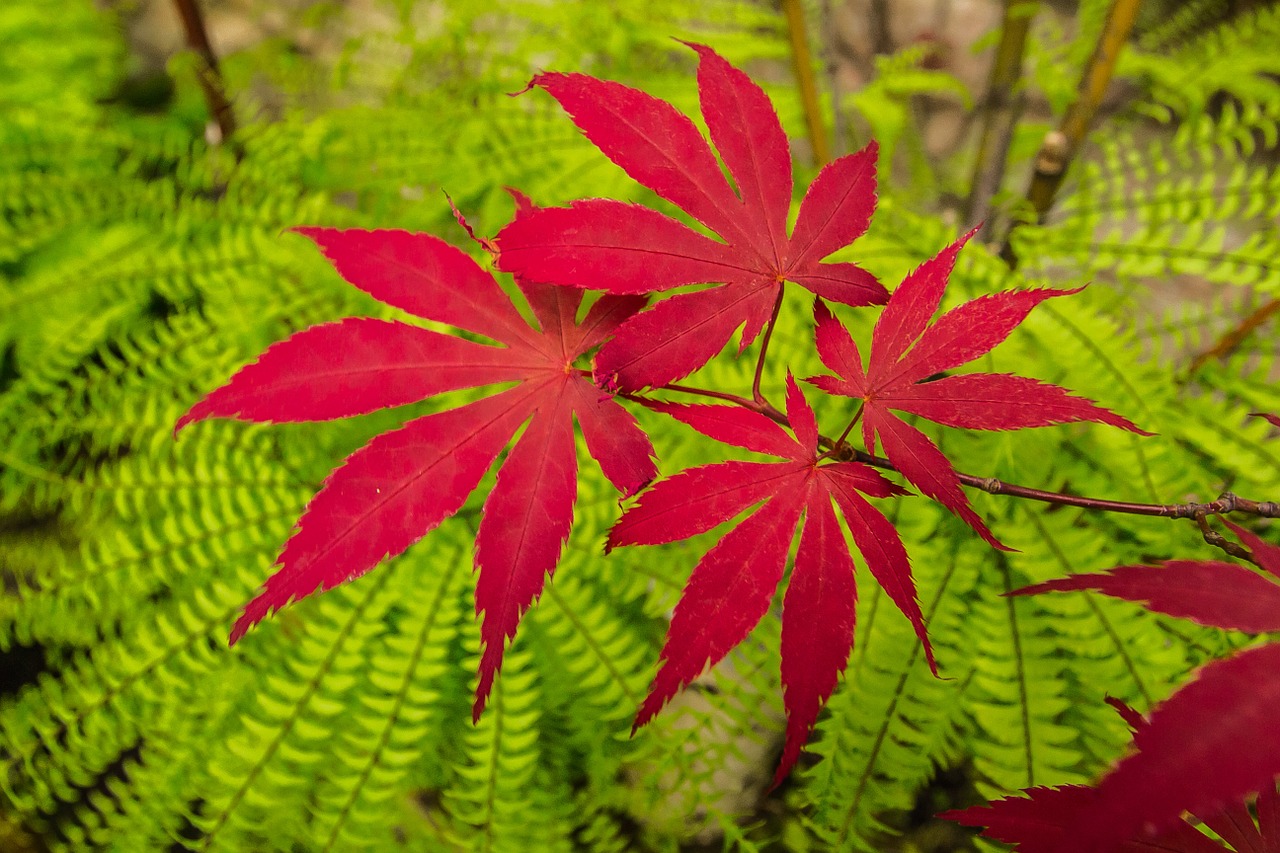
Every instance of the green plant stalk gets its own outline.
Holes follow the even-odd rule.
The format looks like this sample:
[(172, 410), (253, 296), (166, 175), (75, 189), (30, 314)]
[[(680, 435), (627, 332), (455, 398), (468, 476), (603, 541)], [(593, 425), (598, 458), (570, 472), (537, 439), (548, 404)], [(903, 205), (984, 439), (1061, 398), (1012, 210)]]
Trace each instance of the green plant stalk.
[(815, 165), (820, 168), (831, 160), (831, 151), (821, 112), (804, 14), (802, 0), (783, 0), (782, 4), (786, 14), (792, 52), (792, 59), (806, 119), (807, 129)]
[(982, 227), (982, 237), (989, 236), (993, 227), (990, 217), (992, 199), (1002, 184), (1006, 168), (1008, 151), (1014, 129), (1022, 113), (1025, 99), (1020, 84), (1028, 35), (1033, 18), (1039, 7), (1039, 0), (1005, 0), (1000, 38), (992, 65), (988, 86), (981, 136), (964, 217), (966, 222), (985, 221)]
[[(1105, 96), (1121, 51), (1131, 32), (1142, 0), (1112, 0), (1096, 46), (1086, 66), (1077, 91), (1077, 97), (1068, 109), (1057, 129), (1047, 134), (1036, 159), (1034, 171), (1025, 198), (1034, 211), (1037, 222), (1043, 222), (1064, 180), (1066, 172), (1081, 147)], [(1001, 250), (1001, 257), (1012, 267), (1016, 267), (1017, 259), (1012, 250), (1010, 238), (1015, 229), (1011, 228)]]

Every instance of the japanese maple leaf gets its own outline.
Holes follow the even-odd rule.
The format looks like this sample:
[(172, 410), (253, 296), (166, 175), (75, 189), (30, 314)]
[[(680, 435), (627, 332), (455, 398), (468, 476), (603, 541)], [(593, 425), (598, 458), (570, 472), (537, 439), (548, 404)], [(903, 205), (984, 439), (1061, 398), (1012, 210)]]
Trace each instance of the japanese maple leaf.
[[(979, 807), (942, 813), (938, 816), (969, 826), (985, 827), (983, 835), (991, 839), (1015, 845), (1017, 853), (1051, 853), (1056, 850), (1103, 849), (1076, 847), (1076, 827), (1092, 802), (1093, 790), (1085, 786), (1065, 786), (1060, 788), (1040, 787), (1024, 790), (1023, 795), (1001, 799)], [(1258, 826), (1254, 821), (1244, 800), (1236, 800), (1213, 813), (1200, 816), (1204, 823), (1230, 845), (1211, 839), (1182, 820), (1155, 834), (1142, 833), (1113, 845), (1110, 849), (1119, 853), (1226, 853), (1233, 850), (1239, 853), (1272, 853), (1280, 849), (1280, 798), (1272, 785), (1264, 788), (1257, 800)]]
[[(1074, 850), (1221, 850), (1180, 822), (1184, 813), (1196, 814), (1238, 850), (1280, 850), (1280, 800), (1276, 799), (1273, 780), (1280, 774), (1280, 740), (1274, 737), (1274, 709), (1280, 701), (1280, 645), (1271, 643), (1204, 666), (1192, 681), (1155, 709), (1145, 720), (1122, 706), (1122, 712), (1135, 730), (1133, 748), (1095, 787), (1059, 792), (1043, 789), (1030, 792), (1030, 800), (1017, 798), (949, 816), (962, 822), (989, 826), (991, 838), (1021, 843), (1020, 850), (1065, 853)], [(1079, 575), (1023, 588), (1011, 594), (1022, 595), (1054, 591), (1089, 590), (1140, 603), (1154, 611), (1224, 628), (1260, 632), (1280, 630), (1280, 583), (1234, 564), (1174, 560), (1160, 567), (1120, 566), (1105, 573)], [(1270, 575), (1280, 579), (1280, 549), (1242, 528), (1226, 522)], [(1260, 790), (1261, 835), (1249, 819), (1241, 798)]]
[(459, 250), (428, 234), (301, 227), (299, 232), (314, 241), (346, 280), (379, 300), (417, 316), (471, 331), (499, 343), (485, 344), (399, 322), (357, 317), (312, 327), (274, 345), (182, 416), (176, 428), (211, 416), (270, 422), (320, 421), (357, 415), (422, 400), (447, 391), (498, 383), (515, 384), (475, 402), (411, 420), (401, 428), (377, 437), (335, 469), (306, 509), (277, 561), (279, 567), (233, 626), (232, 644), (264, 616), (291, 601), (363, 575), (385, 558), (400, 553), (457, 511), (516, 432), (525, 427), (503, 464), (484, 506), (476, 540), (476, 610), (482, 617), (483, 652), (474, 713), (479, 715), (501, 661), (504, 645), (554, 569), (570, 529), (577, 484), (574, 418), (605, 476), (626, 496), (655, 477), (652, 446), (631, 415), (599, 390), (573, 361), (596, 347), (645, 302), (634, 296), (602, 296), (578, 323), (582, 291), (520, 282), (539, 327), (530, 327), (490, 274)]
[(1013, 591), (1009, 595), (1029, 595), (1052, 591), (1091, 590), (1140, 604), (1153, 611), (1191, 620), (1203, 625), (1255, 633), (1280, 631), (1280, 557), (1280, 549), (1264, 541), (1244, 528), (1225, 522), (1251, 550), (1256, 561), (1272, 575), (1272, 579), (1239, 565), (1215, 560), (1170, 560), (1157, 567), (1139, 565), (1119, 566), (1098, 574), (1081, 574), (1045, 582)]
[(596, 356), (596, 373), (606, 386), (629, 390), (663, 385), (689, 374), (718, 353), (737, 328), (744, 327), (739, 352), (751, 343), (767, 323), (778, 302), (785, 279), (828, 299), (852, 306), (884, 303), (888, 294), (872, 275), (852, 263), (821, 263), (824, 258), (866, 232), (875, 203), (875, 144), (826, 165), (807, 192), (789, 237), (786, 226), (793, 188), (789, 144), (767, 95), (748, 77), (706, 46), (690, 45), (699, 55), (698, 83), (702, 116), (738, 191), (727, 181), (711, 149), (690, 119), (666, 102), (629, 87), (579, 74), (541, 73), (530, 82), (556, 98), (591, 142), (634, 179), (674, 204), (723, 239), (714, 240), (655, 210), (614, 200), (586, 199), (565, 208), (545, 208), (510, 224), (498, 234), (499, 267), (532, 279), (623, 294), (656, 292), (694, 283), (718, 283), (722, 286), (672, 296), (625, 322)]
[(820, 299), (815, 302), (816, 344), (823, 363), (838, 375), (813, 377), (807, 380), (828, 393), (861, 399), (861, 426), (867, 451), (874, 453), (877, 435), (890, 462), (909, 482), (959, 516), (993, 546), (1004, 548), (972, 509), (950, 462), (927, 436), (892, 413), (897, 409), (947, 426), (986, 430), (1005, 430), (1091, 420), (1148, 435), (1126, 419), (1054, 385), (1014, 375), (973, 373), (926, 380), (984, 355), (1005, 339), (1034, 307), (1046, 299), (1078, 292), (1044, 289), (983, 295), (942, 315), (932, 326), (927, 324), (937, 310), (958, 253), (974, 232), (969, 233), (909, 274), (893, 294), (873, 329), (869, 363), (865, 369), (857, 345)]
[(846, 663), (853, 644), (856, 594), (853, 559), (832, 506), (834, 499), (873, 575), (915, 627), (931, 667), (937, 672), (914, 587), (908, 557), (893, 525), (862, 496), (884, 497), (904, 493), (872, 469), (857, 462), (831, 462), (820, 457), (814, 413), (788, 374), (787, 412), (794, 439), (769, 417), (739, 407), (649, 403), (713, 439), (786, 460), (781, 462), (731, 461), (690, 469), (655, 484), (623, 515), (609, 535), (608, 547), (672, 542), (702, 533), (755, 506), (759, 507), (721, 539), (697, 564), (674, 612), (657, 675), (634, 723), (637, 728), (651, 719), (674, 694), (741, 642), (765, 614), (783, 573), (790, 544), (804, 515), (803, 529), (782, 616), (781, 669), (788, 723), (786, 742), (774, 783), (786, 776)]
[[(987, 805), (939, 815), (969, 826), (985, 826), (984, 836), (1015, 845), (1019, 853), (1067, 853), (1082, 850), (1131, 853), (1221, 853), (1228, 850), (1250, 853), (1280, 852), (1280, 802), (1274, 779), (1280, 769), (1273, 731), (1275, 702), (1280, 698), (1280, 680), (1274, 676), (1280, 664), (1280, 643), (1256, 648), (1203, 667), (1195, 680), (1158, 706), (1146, 720), (1120, 703), (1116, 703), (1135, 730), (1134, 750), (1094, 787), (1034, 788)], [(1228, 843), (1229, 847), (1195, 830), (1182, 818), (1186, 812), (1197, 818)], [(1257, 826), (1246, 804), (1246, 797), (1260, 791), (1256, 804)]]

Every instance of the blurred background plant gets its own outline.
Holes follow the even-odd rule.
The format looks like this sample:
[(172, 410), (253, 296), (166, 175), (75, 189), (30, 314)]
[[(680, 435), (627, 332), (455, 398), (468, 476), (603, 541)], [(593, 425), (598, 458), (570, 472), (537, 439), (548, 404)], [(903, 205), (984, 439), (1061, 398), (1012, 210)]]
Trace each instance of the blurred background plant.
[[(803, 186), (820, 160), (881, 139), (881, 205), (870, 233), (847, 254), (891, 282), (981, 218), (989, 248), (968, 250), (949, 299), (1015, 286), (1097, 284), (1068, 304), (1047, 306), (984, 364), (1065, 384), (1161, 433), (1150, 441), (1079, 428), (976, 437), (934, 433), (963, 471), (1102, 497), (1168, 502), (1233, 490), (1274, 499), (1280, 459), (1251, 410), (1278, 411), (1273, 316), (1280, 306), (1280, 178), (1276, 173), (1280, 14), (1270, 2), (1146, 2), (1064, 183), (1041, 210), (1024, 193), (1047, 134), (1069, 110), (1121, 1), (920, 0), (640, 2), (127, 2), (8, 0), (0, 9), (0, 849), (377, 850), (969, 849), (968, 831), (930, 819), (933, 812), (1030, 785), (1085, 781), (1121, 751), (1128, 733), (1098, 698), (1109, 692), (1146, 711), (1199, 663), (1249, 638), (1170, 622), (1122, 602), (1079, 596), (1008, 600), (997, 593), (1062, 574), (1203, 551), (1195, 531), (1157, 520), (1091, 516), (975, 495), (980, 511), (1017, 554), (997, 555), (922, 499), (891, 505), (908, 545), (945, 681), (931, 678), (905, 621), (867, 588), (853, 658), (801, 767), (781, 789), (765, 794), (782, 731), (774, 619), (634, 740), (628, 725), (652, 673), (666, 620), (703, 541), (602, 558), (603, 532), (617, 515), (608, 486), (586, 479), (567, 558), (511, 649), (489, 709), (474, 728), (467, 712), (479, 641), (468, 590), (475, 507), (368, 577), (288, 609), (229, 651), (228, 624), (266, 575), (293, 519), (342, 455), (413, 412), (382, 413), (344, 423), (265, 428), (210, 422), (171, 438), (177, 415), (272, 341), (313, 322), (385, 310), (344, 285), (287, 227), (300, 223), (427, 230), (462, 244), (442, 189), (488, 234), (510, 217), (509, 185), (546, 204), (599, 195), (665, 205), (606, 161), (544, 97), (507, 98), (542, 67), (585, 72), (639, 86), (696, 115), (691, 56), (672, 37), (706, 42), (764, 82), (795, 142)], [(790, 298), (775, 340), (798, 376), (816, 372), (804, 300)], [(714, 445), (653, 421), (665, 471), (720, 458)], [(727, 357), (706, 368), (705, 384), (746, 387), (749, 364)], [(200, 27), (183, 31), (181, 9), (199, 12)], [(1013, 72), (991, 76), (993, 55)]]

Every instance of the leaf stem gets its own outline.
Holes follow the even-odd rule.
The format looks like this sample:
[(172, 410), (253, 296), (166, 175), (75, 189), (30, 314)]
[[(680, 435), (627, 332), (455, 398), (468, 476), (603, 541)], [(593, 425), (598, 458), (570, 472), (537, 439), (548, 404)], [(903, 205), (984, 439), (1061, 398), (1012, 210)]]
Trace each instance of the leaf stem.
[(182, 22), (188, 47), (198, 55), (202, 62), (197, 77), (212, 119), (218, 129), (217, 143), (229, 143), (236, 131), (237, 123), (233, 108), (225, 93), (225, 87), (217, 57), (212, 48), (204, 21), (197, 0), (173, 0)]
[(761, 391), (762, 377), (767, 353), (773, 330), (779, 315), (782, 302), (783, 294), (781, 286), (770, 317), (764, 330), (761, 340), (761, 344), (753, 379), (752, 392), (752, 398), (757, 405), (768, 405)]
[(830, 449), (818, 457), (820, 459), (839, 454), (846, 448), (845, 441), (855, 426), (860, 420), (864, 411), (865, 407), (864, 403), (859, 403), (857, 410), (839, 437), (834, 441), (830, 443)]
[[(1057, 129), (1047, 134), (1036, 158), (1035, 168), (1025, 196), (1039, 222), (1043, 222), (1064, 180), (1067, 169), (1079, 151), (1106, 93), (1120, 53), (1134, 25), (1141, 0), (1111, 0), (1099, 39), (1082, 75), (1075, 99), (1068, 109)], [(1011, 236), (1015, 228), (1011, 228), (1005, 239), (1000, 255), (1012, 267), (1016, 267), (1017, 259), (1011, 247)]]
[(801, 0), (781, 0), (786, 15), (792, 51), (792, 59), (802, 102), (815, 165), (820, 168), (830, 161), (830, 148), (822, 118), (808, 40), (808, 34)]

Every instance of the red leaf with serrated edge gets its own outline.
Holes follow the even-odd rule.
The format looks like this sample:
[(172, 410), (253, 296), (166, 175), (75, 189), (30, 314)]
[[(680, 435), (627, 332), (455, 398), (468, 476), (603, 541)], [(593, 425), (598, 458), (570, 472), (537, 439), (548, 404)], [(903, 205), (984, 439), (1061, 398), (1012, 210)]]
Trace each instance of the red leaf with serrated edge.
[(372, 440), (332, 473), (304, 513), (277, 561), (279, 568), (236, 622), (230, 639), (234, 644), (251, 626), (289, 602), (364, 574), (388, 556), (397, 555), (456, 512), (522, 425), (526, 428), (500, 469), (496, 487), (486, 500), (477, 538), (476, 612), (482, 616), (483, 651), (475, 708), (478, 716), (500, 664), (505, 643), (556, 567), (572, 521), (577, 475), (573, 421), (580, 423), (589, 450), (611, 482), (628, 496), (656, 476), (650, 443), (633, 418), (574, 365), (645, 304), (643, 296), (604, 296), (577, 323), (582, 291), (517, 280), (539, 325), (530, 327), (493, 278), (461, 251), (430, 235), (402, 232), (302, 228), (349, 282), (382, 301), (419, 316), (485, 335), (498, 345), (483, 344), (405, 324), (369, 319), (351, 319), (305, 330), (274, 346), (186, 413), (177, 427), (212, 416), (261, 421), (325, 420), (421, 400), (445, 391), (497, 383), (517, 384), (481, 401), (418, 419)]
[[(1209, 846), (1182, 821), (1186, 813), (1200, 819), (1239, 853), (1263, 853), (1280, 850), (1280, 802), (1274, 783), (1280, 772), (1280, 743), (1270, 735), (1276, 702), (1280, 699), (1280, 643), (1254, 648), (1202, 667), (1191, 681), (1144, 718), (1118, 699), (1108, 698), (1134, 730), (1133, 748), (1095, 787), (1075, 789), (1066, 808), (1062, 795), (1032, 792), (1032, 798), (994, 802), (991, 810), (975, 809), (942, 815), (972, 825), (989, 825), (987, 836), (1020, 844), (1017, 849), (1053, 853), (1081, 850), (1227, 850), (1216, 843)], [(1081, 575), (1034, 585), (1009, 594), (1022, 595), (1052, 591), (1091, 590), (1143, 604), (1151, 610), (1226, 628), (1258, 632), (1280, 629), (1280, 584), (1242, 567), (1217, 561), (1174, 561), (1156, 567), (1121, 566), (1100, 574)], [(1226, 522), (1270, 573), (1280, 566), (1280, 550), (1239, 526)], [(1256, 826), (1245, 801), (1258, 791)], [(1040, 819), (1011, 824), (1009, 815)]]
[(790, 147), (766, 94), (749, 77), (706, 46), (690, 44), (699, 56), (698, 82), (701, 112), (738, 192), (728, 183), (711, 149), (690, 120), (667, 103), (628, 87), (578, 74), (543, 73), (534, 77), (529, 88), (541, 88), (557, 100), (589, 139), (628, 174), (714, 231), (724, 242), (715, 241), (654, 210), (598, 198), (576, 202), (569, 207), (535, 210), (508, 225), (497, 237), (500, 267), (532, 280), (625, 293), (658, 291), (695, 283), (717, 283), (720, 287), (667, 300), (629, 320), (598, 354), (595, 373), (607, 387), (630, 390), (667, 384), (706, 364), (742, 326), (741, 352), (766, 324), (786, 280), (831, 300), (854, 306), (884, 303), (888, 294), (872, 275), (851, 263), (822, 263), (823, 259), (865, 233), (875, 204), (875, 145), (827, 164), (805, 196), (791, 237), (785, 231), (792, 194)]
[(856, 592), (854, 565), (832, 505), (830, 495), (818, 490), (811, 495), (806, 508), (806, 518), (789, 585), (784, 599), (781, 641), (781, 674), (787, 718), (786, 740), (773, 783), (776, 787), (796, 761), (826, 698), (830, 696), (846, 664), (854, 643)]
[[(1275, 853), (1280, 850), (1280, 797), (1272, 780), (1263, 783), (1254, 803), (1256, 821), (1247, 804), (1253, 792), (1186, 810), (1223, 841), (1214, 840), (1191, 826), (1182, 815), (1174, 815), (1163, 829), (1150, 824), (1136, 829), (1133, 834), (1116, 841), (1094, 843), (1084, 833), (1091, 824), (1101, 796), (1095, 787), (1030, 788), (1016, 796), (994, 801), (985, 806), (939, 813), (938, 817), (970, 826), (986, 827), (983, 836), (1015, 845), (1014, 849), (1020, 853), (1063, 853), (1082, 849), (1129, 853)], [(1107, 702), (1118, 708), (1136, 732), (1142, 733), (1150, 723), (1122, 702), (1108, 697)]]
[(1106, 696), (1104, 701), (1116, 710), (1132, 730), (1137, 730), (1145, 726), (1147, 723), (1146, 719), (1138, 712), (1124, 701), (1116, 697)]
[(1225, 525), (1234, 532), (1251, 552), (1254, 560), (1263, 568), (1273, 576), (1280, 578), (1280, 547), (1268, 543), (1248, 530), (1225, 519), (1224, 520)]
[(1177, 825), (1182, 813), (1214, 814), (1233, 801), (1272, 785), (1280, 771), (1280, 739), (1272, 737), (1275, 709), (1280, 701), (1280, 643), (1245, 650), (1233, 657), (1204, 665), (1190, 682), (1153, 710), (1146, 725), (1134, 733), (1134, 752), (1126, 756), (1093, 788), (1088, 806), (1078, 814), (1070, 836), (1052, 848), (1058, 853), (1086, 849), (1109, 850), (1129, 839), (1161, 833)]
[(603, 347), (595, 357), (595, 373), (604, 386), (613, 389), (660, 387), (687, 375), (687, 364), (702, 365), (719, 353), (736, 328), (744, 323), (743, 346), (749, 345), (768, 320), (775, 304), (776, 290), (770, 286), (722, 287), (682, 294), (660, 301), (653, 308), (638, 314), (619, 329), (613, 340), (616, 346)]
[(820, 457), (815, 416), (793, 378), (787, 374), (787, 415), (794, 439), (767, 416), (738, 407), (649, 403), (711, 438), (786, 460), (777, 463), (727, 462), (690, 469), (652, 485), (609, 532), (608, 547), (671, 542), (702, 533), (754, 506), (756, 510), (728, 533), (697, 564), (675, 613), (661, 657), (663, 664), (636, 719), (636, 728), (645, 723), (678, 691), (744, 639), (766, 611), (785, 569), (786, 556), (799, 525), (802, 539), (791, 584), (784, 603), (781, 664), (788, 721), (787, 743), (774, 782), (786, 776), (846, 664), (853, 639), (855, 587), (852, 558), (832, 505), (834, 499), (870, 569), (916, 627), (932, 667), (933, 658), (916, 598), (908, 558), (894, 527), (861, 496), (885, 497), (904, 493), (870, 467), (854, 462), (834, 462)]
[(1083, 574), (1041, 583), (1013, 591), (1009, 595), (1030, 595), (1053, 591), (1091, 590), (1139, 604), (1153, 611), (1191, 620), (1203, 625), (1255, 633), (1280, 631), (1280, 584), (1242, 566), (1218, 561), (1170, 560), (1157, 567), (1138, 565), (1119, 566), (1098, 574)]
[(210, 417), (228, 417), (257, 422), (322, 421), (358, 415), (422, 400), (433, 395), (457, 389), (517, 380), (539, 363), (538, 355), (531, 351), (489, 346), (399, 323), (366, 318), (353, 318), (311, 327), (267, 348), (258, 360), (241, 369), (228, 384), (212, 392), (179, 419), (175, 428)]
[(556, 565), (571, 526), (577, 486), (577, 473), (572, 416), (572, 398), (562, 394), (558, 407), (539, 411), (510, 452), (485, 503), (485, 510), (476, 536), (476, 561), (481, 570), (476, 584), (476, 610), (484, 616), (481, 634), (485, 646), (472, 719), (479, 719), (507, 640), (514, 635), (522, 613), (541, 592), (544, 576)]
[(931, 380), (936, 373), (970, 362), (995, 348), (1042, 300), (1078, 291), (1038, 290), (990, 294), (955, 308), (928, 325), (941, 302), (957, 254), (971, 236), (970, 232), (910, 273), (892, 295), (873, 330), (870, 359), (865, 365), (856, 344), (820, 299), (815, 301), (815, 338), (822, 363), (836, 374), (812, 377), (806, 380), (827, 392), (862, 400), (861, 427), (867, 451), (874, 452), (877, 437), (894, 467), (921, 492), (946, 506), (995, 547), (1004, 548), (972, 509), (950, 462), (927, 436), (893, 414), (893, 410), (911, 413), (947, 425), (973, 429), (1002, 430), (1084, 421), (1097, 422), (1148, 435), (1126, 419), (1054, 385), (1016, 376), (976, 373)]
[(667, 638), (660, 656), (661, 666), (633, 724), (633, 731), (648, 722), (676, 692), (696, 678), (707, 666), (716, 664), (753, 629), (766, 612), (785, 567), (785, 560), (804, 504), (793, 495), (781, 495), (772, 499), (731, 531), (698, 562), (674, 612)]
[[(1076, 822), (1092, 802), (1093, 789), (1083, 786), (1065, 786), (1060, 788), (1038, 787), (1025, 790), (1022, 795), (994, 801), (987, 805), (939, 813), (938, 817), (968, 826), (986, 827), (983, 836), (1014, 845), (1017, 853), (1051, 853), (1061, 844), (1070, 844)], [(1226, 848), (1184, 823), (1179, 823), (1157, 837), (1126, 841), (1113, 848), (1117, 853), (1226, 853)], [(1092, 848), (1078, 847), (1078, 851)]]

